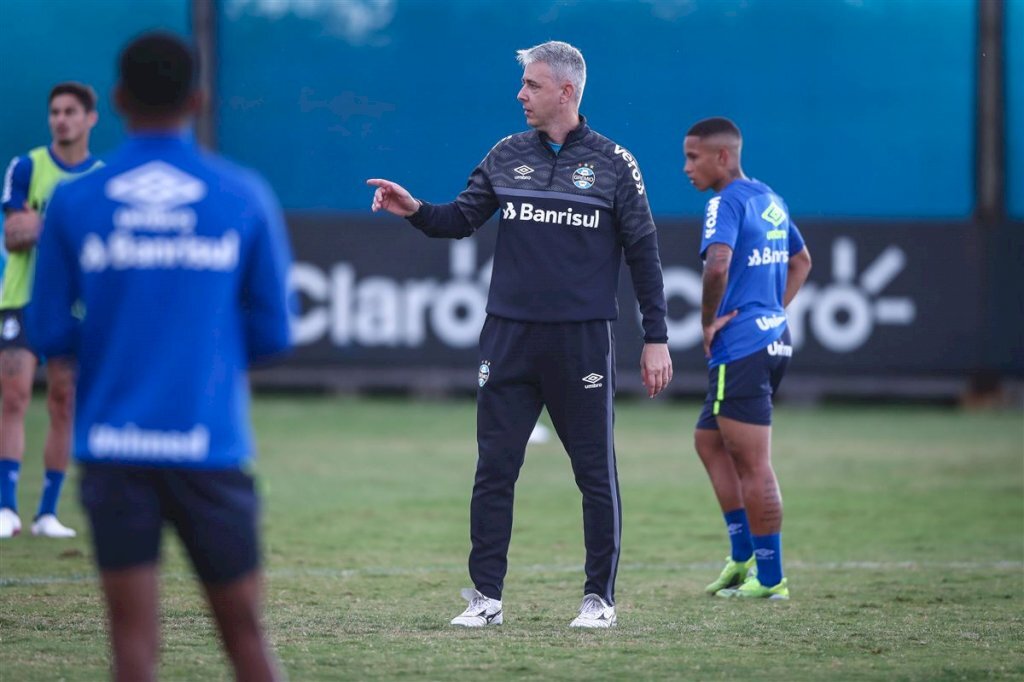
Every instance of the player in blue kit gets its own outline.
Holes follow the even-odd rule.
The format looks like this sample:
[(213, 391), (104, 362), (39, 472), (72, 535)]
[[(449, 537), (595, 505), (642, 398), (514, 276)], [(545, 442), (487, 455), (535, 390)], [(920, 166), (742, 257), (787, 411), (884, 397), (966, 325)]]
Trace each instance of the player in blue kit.
[[(166, 522), (178, 532), (201, 582), (238, 680), (274, 680), (280, 675), (263, 633), (257, 494), (245, 469), (254, 449), (249, 421), (248, 365), (285, 352), (290, 347), (287, 287), (290, 251), (280, 210), (270, 189), (257, 175), (197, 149), (186, 128), (203, 101), (196, 84), (196, 61), (189, 46), (171, 34), (151, 33), (134, 40), (121, 52), (115, 102), (132, 135), (101, 170), (58, 188), (51, 201), (40, 240), (34, 298), (25, 315), (30, 342), (47, 356), (76, 358), (79, 370), (72, 450), (82, 469), (81, 498), (92, 529), (92, 539), (107, 604), (115, 680), (153, 680), (158, 656), (158, 565), (162, 528)], [(76, 300), (84, 304), (85, 314), (80, 320), (69, 314)]]
[(471, 506), (469, 571), (476, 588), (462, 592), (470, 605), (450, 623), (473, 628), (503, 622), (502, 592), (512, 528), (514, 486), (523, 463), (527, 441), (544, 406), (569, 456), (583, 501), (586, 578), (583, 601), (572, 627), (607, 628), (616, 624), (614, 589), (620, 554), (621, 513), (613, 439), (614, 341), (611, 322), (618, 314), (616, 295), (621, 260), (628, 264), (642, 314), (645, 343), (640, 362), (642, 378), (651, 398), (671, 381), (672, 368), (667, 346), (666, 309), (656, 231), (638, 164), (630, 152), (592, 130), (578, 109), (587, 74), (582, 54), (568, 43), (551, 41), (517, 53), (524, 70), (518, 97), (531, 130), (501, 139), (471, 175), (467, 188), (450, 204), (423, 203), (398, 184), (381, 178), (367, 181), (377, 187), (371, 208), (404, 217), (430, 237), (468, 237), (501, 208), (486, 318), (481, 334), (477, 413), (478, 459)]
[(786, 599), (790, 596), (783, 572), (781, 547), (782, 501), (771, 460), (772, 396), (780, 384), (793, 352), (784, 311), (805, 281), (812, 265), (810, 255), (784, 201), (765, 184), (745, 176), (741, 167), (742, 135), (734, 123), (724, 118), (709, 118), (692, 125), (684, 140), (685, 172), (698, 191), (715, 190), (707, 205), (700, 252), (704, 260), (702, 306), (703, 345), (709, 368), (709, 392), (695, 430), (695, 446), (710, 478), (725, 519), (732, 547), (721, 575), (705, 591), (722, 596)]

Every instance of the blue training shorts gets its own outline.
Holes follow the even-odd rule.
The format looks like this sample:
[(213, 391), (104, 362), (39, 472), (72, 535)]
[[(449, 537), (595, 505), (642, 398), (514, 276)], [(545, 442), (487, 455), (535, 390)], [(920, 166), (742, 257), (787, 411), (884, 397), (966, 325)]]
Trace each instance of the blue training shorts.
[(31, 350), (26, 337), (24, 323), (24, 308), (0, 309), (0, 350), (11, 349), (22, 349)]
[(39, 365), (44, 365), (47, 359), (32, 349), (28, 341), (24, 325), (24, 307), (0, 310), (0, 351), (7, 350), (24, 349), (35, 355)]
[(157, 562), (159, 555), (163, 525), (170, 522), (181, 539), (201, 580), (208, 584), (224, 584), (241, 577), (259, 566), (260, 552), (258, 534), (259, 503), (252, 477), (239, 469), (199, 470), (100, 463), (83, 463), (80, 485), (81, 501), (90, 521), (96, 558), (101, 570), (118, 570)]
[(772, 397), (780, 385), (792, 355), (792, 346), (788, 327), (779, 339), (761, 350), (735, 361), (717, 366), (709, 370), (709, 390), (696, 429), (718, 430), (716, 417), (720, 415), (740, 422), (759, 425), (770, 425), (772, 420)]

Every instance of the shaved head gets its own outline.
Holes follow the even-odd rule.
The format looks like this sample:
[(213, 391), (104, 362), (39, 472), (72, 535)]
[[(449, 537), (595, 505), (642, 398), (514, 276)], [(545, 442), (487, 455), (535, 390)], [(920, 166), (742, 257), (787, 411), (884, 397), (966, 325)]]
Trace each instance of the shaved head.
[(735, 123), (725, 117), (714, 117), (701, 120), (690, 127), (684, 141), (684, 155), (687, 160), (685, 172), (697, 189), (703, 191), (710, 188), (718, 191), (736, 177), (743, 177), (740, 161), (742, 145), (742, 135)]
[(742, 135), (737, 125), (729, 119), (722, 117), (712, 117), (696, 122), (688, 131), (686, 136), (695, 138), (711, 147), (727, 147), (733, 149), (738, 161), (739, 154), (742, 147)]
[(701, 120), (691, 126), (686, 135), (697, 137), (702, 139), (714, 136), (721, 136), (732, 137), (738, 140), (742, 140), (742, 136), (738, 126), (729, 119), (722, 117), (714, 117)]

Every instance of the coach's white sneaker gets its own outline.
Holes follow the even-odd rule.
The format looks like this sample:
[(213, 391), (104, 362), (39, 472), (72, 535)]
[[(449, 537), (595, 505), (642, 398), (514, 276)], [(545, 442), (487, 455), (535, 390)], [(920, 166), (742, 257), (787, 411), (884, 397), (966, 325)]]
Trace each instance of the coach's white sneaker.
[(615, 607), (610, 605), (599, 595), (591, 593), (586, 595), (583, 599), (578, 616), (570, 623), (570, 627), (597, 628), (609, 628), (616, 625), (616, 618)]
[(15, 511), (9, 508), (5, 507), (0, 509), (0, 539), (6, 538), (10, 538), (19, 534), (21, 530), (21, 522), (19, 517)]
[(474, 589), (466, 588), (461, 591), (461, 596), (470, 603), (465, 611), (451, 621), (451, 625), (470, 627), (481, 627), (489, 625), (499, 625), (503, 623), (502, 601), (486, 597)]
[(77, 535), (76, 531), (63, 525), (54, 514), (44, 514), (36, 519), (31, 526), (31, 535), (55, 538), (71, 538)]

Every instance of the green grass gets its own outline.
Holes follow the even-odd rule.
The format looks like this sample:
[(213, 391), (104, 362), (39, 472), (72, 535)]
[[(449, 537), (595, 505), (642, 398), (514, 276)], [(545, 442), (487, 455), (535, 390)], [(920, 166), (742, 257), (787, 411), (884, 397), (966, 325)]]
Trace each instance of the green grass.
[[(620, 402), (617, 415), (617, 446), (624, 511), (623, 553), (618, 585), (619, 628), (609, 632), (577, 632), (567, 627), (583, 595), (581, 507), (567, 458), (556, 443), (531, 447), (517, 490), (516, 523), (506, 584), (504, 626), (478, 631), (452, 630), (446, 622), (464, 607), (457, 591), (467, 585), (468, 505), (475, 462), (474, 407), (470, 402), (277, 398), (257, 400), (254, 415), (262, 453), (258, 468), (266, 501), (267, 628), (292, 680), (439, 680), (485, 675), (487, 679), (853, 679), (904, 680), (1021, 679), (1024, 675), (1024, 421), (1020, 412), (974, 413), (928, 408), (834, 408), (777, 410), (774, 456), (785, 499), (785, 561), (793, 599), (787, 603), (743, 603), (705, 598), (700, 589), (715, 576), (728, 549), (721, 516), (691, 443), (696, 404)], [(0, 544), (0, 680), (101, 680), (108, 669), (103, 615), (86, 537), (60, 542), (23, 536)], [(176, 540), (168, 536), (164, 551), (162, 680), (226, 680), (229, 673)], [(24, 520), (37, 502), (44, 419), (39, 395), (30, 416), (29, 449), (20, 495)], [(62, 508), (63, 521), (84, 530), (73, 480)]]

